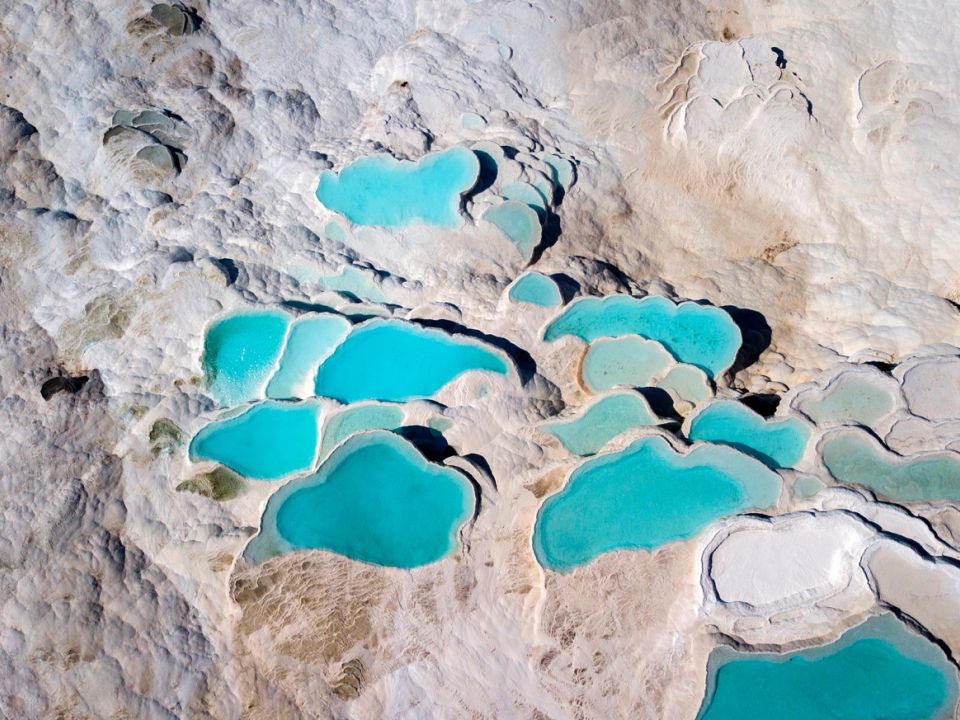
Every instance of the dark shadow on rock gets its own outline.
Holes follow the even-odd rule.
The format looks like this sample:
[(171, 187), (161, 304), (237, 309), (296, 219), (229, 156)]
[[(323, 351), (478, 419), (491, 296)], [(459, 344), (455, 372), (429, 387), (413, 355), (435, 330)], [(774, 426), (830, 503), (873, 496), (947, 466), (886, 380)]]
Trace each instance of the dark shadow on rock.
[(475, 453), (471, 453), (461, 456), (480, 469), (490, 480), (495, 490), (499, 490), (496, 479), (489, 464), (483, 456)]
[(568, 303), (577, 295), (581, 292), (581, 287), (580, 283), (564, 273), (556, 273), (548, 275), (557, 285), (564, 303)]
[(466, 197), (472, 197), (490, 188), (494, 183), (498, 176), (498, 167), (495, 159), (485, 151), (474, 149), (473, 152), (478, 158), (480, 170), (477, 181)]
[(414, 426), (404, 426), (396, 430), (396, 433), (416, 446), (422, 455), (432, 462), (438, 463), (456, 454), (443, 435), (435, 429), (425, 426), (412, 425)]
[(772, 339), (772, 330), (762, 314), (754, 310), (728, 305), (722, 307), (731, 317), (740, 329), (743, 338), (743, 342), (729, 373), (734, 375), (741, 370), (754, 364), (765, 350), (770, 346)]
[(534, 251), (531, 264), (538, 262), (546, 250), (557, 243), (562, 233), (560, 217), (555, 213), (551, 211), (547, 211), (545, 219), (542, 224), (541, 242)]
[(771, 393), (750, 393), (739, 398), (740, 402), (758, 414), (766, 418), (772, 417), (775, 413), (781, 401), (781, 396)]
[(79, 392), (88, 381), (89, 377), (85, 375), (81, 376), (55, 376), (47, 380), (41, 385), (40, 390), (41, 395), (45, 401), (49, 401), (56, 393), (65, 392), (72, 394)]
[(770, 47), (771, 51), (775, 54), (776, 58), (776, 66), (780, 69), (786, 69), (788, 63), (783, 50), (777, 47)]
[(653, 387), (643, 387), (636, 389), (647, 401), (652, 411), (660, 417), (667, 420), (675, 420), (679, 421), (680, 417), (675, 410), (673, 398), (666, 391), (661, 388)]
[(528, 352), (504, 338), (487, 334), (475, 329), (467, 327), (453, 321), (441, 319), (425, 319), (418, 318), (409, 320), (424, 327), (430, 327), (440, 329), (452, 334), (457, 334), (476, 339), (496, 347), (506, 353), (514, 362), (523, 385), (530, 381), (537, 372), (536, 362)]
[(872, 366), (880, 370), (885, 373), (889, 374), (897, 367), (897, 363), (891, 363), (879, 361), (866, 361), (864, 364)]
[(212, 258), (213, 261), (227, 276), (229, 286), (235, 283), (239, 277), (239, 268), (234, 260), (227, 258)]

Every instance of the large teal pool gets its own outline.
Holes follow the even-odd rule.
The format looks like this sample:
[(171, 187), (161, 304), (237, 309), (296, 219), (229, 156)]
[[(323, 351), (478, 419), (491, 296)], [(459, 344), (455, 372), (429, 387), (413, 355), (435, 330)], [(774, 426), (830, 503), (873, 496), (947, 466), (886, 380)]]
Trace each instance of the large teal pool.
[(759, 462), (731, 448), (720, 446), (699, 446), (684, 456), (675, 452), (664, 438), (657, 436), (639, 439), (620, 452), (599, 456), (585, 462), (572, 473), (564, 489), (547, 499), (539, 512), (533, 536), (534, 551), (539, 562), (545, 568), (561, 572), (569, 571), (605, 553), (625, 549), (652, 549), (668, 543), (693, 537), (714, 520), (752, 508), (768, 508), (778, 501), (780, 490), (780, 477)]
[(792, 417), (773, 420), (767, 420), (739, 402), (732, 400), (720, 400), (710, 404), (692, 419), (688, 433), (690, 440), (727, 444), (757, 458), (773, 468), (795, 468), (803, 457), (812, 434), (811, 427), (798, 418)]
[(444, 151), (430, 154), (415, 162), (399, 161), (386, 154), (362, 158), (343, 169), (339, 175), (331, 171), (322, 172), (316, 193), (318, 199), (326, 207), (346, 217), (356, 225), (385, 227), (394, 229), (406, 227), (416, 222), (453, 229), (462, 224), (459, 212), (461, 195), (472, 188), (477, 180), (480, 168), (477, 156), (465, 148), (455, 147)]
[(824, 464), (839, 483), (863, 485), (886, 497), (907, 502), (960, 501), (960, 454), (949, 451), (927, 453), (911, 458), (903, 458), (885, 450), (876, 439), (862, 430), (842, 429), (829, 435), (821, 444), (820, 448)]
[(595, 454), (610, 441), (627, 430), (633, 428), (656, 425), (660, 420), (651, 410), (646, 400), (638, 393), (628, 391), (613, 394), (601, 398), (588, 407), (580, 416), (572, 420), (547, 423), (542, 426), (545, 431), (555, 436), (571, 452), (577, 455), (586, 456)]
[(472, 484), (456, 470), (427, 462), (411, 443), (391, 433), (379, 430), (353, 436), (337, 447), (315, 474), (289, 483), (270, 498), (265, 511), (260, 534), (248, 546), (246, 556), (252, 562), (260, 562), (278, 554), (300, 550), (324, 549), (364, 562), (393, 567), (411, 568), (429, 564), (450, 555), (456, 548), (459, 530), (474, 513), (475, 499)]
[(291, 316), (284, 312), (276, 310), (263, 310), (238, 313), (214, 322), (206, 332), (202, 362), (206, 386), (215, 400), (223, 406), (233, 405), (262, 397), (264, 386), (275, 368), (283, 348)]
[(241, 414), (224, 420), (213, 421), (201, 429), (191, 441), (189, 453), (193, 461), (207, 460), (215, 461), (249, 478), (261, 480), (272, 480), (310, 470), (316, 461), (319, 438), (321, 408), (314, 402), (292, 403), (265, 401), (252, 406)]
[(938, 647), (908, 630), (891, 615), (873, 618), (846, 633), (837, 641), (825, 647), (783, 654), (737, 652), (727, 648), (719, 648), (709, 657), (707, 694), (697, 720), (740, 720), (767, 718), (780, 720), (945, 720), (952, 717), (957, 698), (956, 671)]
[(478, 342), (399, 320), (371, 320), (355, 329), (320, 367), (316, 379), (316, 394), (348, 403), (369, 400), (400, 402), (418, 398), (429, 398), (457, 377), (470, 370), (484, 370), (503, 375), (509, 372), (508, 362), (504, 357)]
[(742, 342), (740, 330), (728, 313), (719, 308), (686, 301), (677, 305), (663, 296), (649, 296), (641, 298), (620, 295), (603, 298), (585, 298), (572, 303), (546, 328), (544, 340), (553, 341), (567, 335), (572, 335), (590, 343), (602, 337), (617, 337), (634, 334), (660, 342), (678, 361), (699, 367), (714, 378), (728, 369), (733, 363)]

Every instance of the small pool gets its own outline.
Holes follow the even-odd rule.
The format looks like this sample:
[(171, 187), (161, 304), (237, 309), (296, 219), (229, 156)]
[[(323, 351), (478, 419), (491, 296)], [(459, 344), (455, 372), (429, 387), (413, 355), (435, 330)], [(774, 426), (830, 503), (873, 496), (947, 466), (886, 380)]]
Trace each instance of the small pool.
[(341, 315), (329, 314), (318, 314), (301, 317), (292, 325), (278, 369), (267, 386), (266, 393), (267, 397), (278, 399), (310, 397), (313, 393), (316, 372), (322, 360), (348, 335), (351, 326), (349, 321)]
[(265, 510), (260, 534), (251, 542), (245, 553), (248, 560), (257, 563), (279, 554), (300, 550), (328, 550), (359, 561), (392, 567), (411, 568), (429, 564), (452, 554), (457, 549), (459, 529), (474, 515), (475, 497), (471, 483), (456, 470), (427, 462), (411, 443), (389, 432), (377, 430), (353, 436), (337, 447), (314, 475), (292, 481), (271, 497)]
[(799, 400), (796, 407), (820, 426), (853, 423), (874, 427), (896, 409), (898, 392), (895, 380), (878, 372), (874, 373), (858, 372), (846, 372), (833, 379), (822, 392), (815, 395), (809, 395)]
[(700, 446), (684, 455), (679, 454), (659, 435), (636, 440), (623, 451), (599, 456), (586, 461), (574, 470), (564, 488), (546, 500), (539, 511), (533, 537), (534, 553), (543, 568), (566, 573), (604, 553), (620, 550), (654, 549), (669, 543), (694, 537), (714, 520), (752, 508), (768, 508), (777, 502), (780, 492), (780, 477), (761, 463), (731, 448), (720, 446)]
[(479, 370), (504, 375), (509, 373), (508, 360), (482, 343), (404, 321), (375, 319), (356, 327), (341, 345), (322, 363), (317, 374), (315, 387), (316, 395), (333, 398), (345, 403), (373, 400), (396, 402), (432, 397), (447, 384), (468, 371)]
[(675, 364), (675, 360), (660, 343), (637, 336), (627, 336), (613, 338), (600, 338), (588, 347), (582, 366), (582, 375), (585, 386), (592, 392), (600, 392), (616, 388), (638, 388), (652, 385), (656, 377), (662, 374), (671, 366)]
[(508, 296), (513, 302), (525, 303), (547, 308), (559, 306), (564, 302), (559, 288), (552, 278), (539, 272), (528, 272), (520, 277), (509, 289)]
[(283, 348), (291, 316), (280, 310), (263, 310), (237, 313), (214, 322), (208, 329), (205, 336), (202, 363), (206, 386), (215, 400), (223, 406), (234, 405), (261, 397), (268, 379), (275, 369)]
[(532, 259), (535, 250), (540, 243), (542, 230), (539, 215), (525, 203), (514, 200), (508, 200), (485, 211), (482, 219), (498, 228), (516, 247), (522, 259), (528, 262)]
[(687, 435), (692, 440), (729, 445), (757, 458), (773, 468), (795, 468), (803, 458), (813, 430), (804, 421), (794, 417), (767, 420), (739, 402), (732, 400), (719, 400), (708, 405), (692, 419)]
[(924, 638), (911, 632), (891, 615), (873, 617), (828, 646), (785, 654), (738, 652), (724, 646), (714, 651), (709, 659), (707, 693), (697, 720), (743, 720), (747, 718), (774, 718), (781, 720), (945, 720), (952, 717), (957, 698), (956, 671), (938, 647)]
[(345, 407), (329, 417), (324, 424), (323, 428), (320, 453), (322, 459), (335, 447), (350, 436), (373, 429), (394, 430), (401, 428), (404, 421), (404, 411), (400, 406), (380, 403), (368, 403)]
[(679, 399), (689, 402), (692, 405), (696, 405), (707, 400), (713, 396), (713, 390), (708, 377), (701, 369), (690, 365), (679, 364), (673, 367), (657, 382), (656, 386), (666, 391), (673, 391)]
[(324, 206), (344, 216), (356, 225), (400, 229), (417, 222), (434, 226), (453, 229), (460, 227), (462, 220), (459, 213), (461, 196), (476, 184), (480, 168), (477, 156), (467, 148), (456, 147), (440, 152), (432, 153), (415, 162), (399, 161), (388, 155), (377, 155), (359, 159), (342, 170), (339, 175), (331, 171), (321, 173), (316, 195)]
[(637, 335), (660, 342), (678, 361), (698, 367), (715, 379), (733, 364), (742, 341), (740, 330), (729, 314), (719, 308), (686, 301), (677, 305), (665, 297), (653, 296), (638, 298), (622, 295), (603, 298), (585, 298), (575, 301), (550, 323), (544, 334), (545, 341), (553, 341), (568, 335), (576, 336), (589, 344), (602, 337), (619, 337), (625, 335)]
[(838, 483), (863, 485), (888, 498), (909, 502), (960, 501), (960, 454), (949, 451), (926, 453), (906, 458), (886, 450), (879, 442), (865, 431), (849, 428), (833, 432), (824, 439), (820, 447), (824, 464)]
[(248, 478), (260, 480), (273, 480), (310, 470), (316, 462), (319, 437), (319, 428), (322, 411), (316, 402), (286, 403), (263, 401), (252, 406), (241, 414), (227, 419), (213, 421), (201, 429), (190, 442), (189, 454), (192, 461), (215, 461)]
[(592, 404), (578, 417), (572, 420), (553, 422), (543, 425), (542, 429), (558, 438), (567, 450), (576, 455), (587, 456), (595, 454), (609, 442), (630, 428), (656, 425), (660, 420), (652, 411), (642, 395), (629, 391), (616, 393), (601, 398)]

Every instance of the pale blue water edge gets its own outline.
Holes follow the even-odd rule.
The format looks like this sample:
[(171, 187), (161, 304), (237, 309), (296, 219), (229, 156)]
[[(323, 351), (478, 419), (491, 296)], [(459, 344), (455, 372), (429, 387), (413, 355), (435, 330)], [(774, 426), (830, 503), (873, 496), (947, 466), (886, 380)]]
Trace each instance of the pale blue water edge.
[(404, 419), (404, 412), (400, 406), (380, 403), (365, 404), (345, 407), (328, 418), (323, 427), (320, 454), (321, 458), (325, 457), (333, 448), (350, 436), (373, 429), (396, 430), (402, 426)]
[(252, 563), (260, 562), (278, 554), (300, 550), (328, 550), (359, 561), (392, 567), (413, 568), (440, 560), (456, 551), (458, 531), (473, 515), (475, 504), (473, 486), (459, 471), (427, 462), (411, 443), (392, 433), (377, 430), (353, 436), (337, 447), (313, 475), (293, 481), (271, 497), (265, 510), (260, 534), (250, 543), (245, 554)]
[(620, 387), (631, 388), (651, 386), (655, 378), (676, 362), (660, 343), (633, 335), (628, 335), (616, 338), (601, 338), (589, 346), (584, 359), (582, 369), (583, 380), (588, 389), (594, 392), (600, 392)]
[(341, 315), (329, 314), (307, 315), (297, 320), (292, 327), (278, 369), (267, 386), (266, 395), (271, 398), (281, 399), (299, 397), (309, 397), (313, 390), (313, 380), (320, 363), (349, 333), (351, 326), (350, 322)]
[(794, 468), (802, 460), (812, 434), (811, 427), (798, 418), (765, 419), (741, 403), (733, 400), (720, 400), (709, 405), (692, 419), (688, 435), (691, 440), (729, 445), (757, 458), (773, 468)]
[(471, 370), (481, 370), (503, 375), (509, 372), (508, 361), (482, 343), (441, 331), (398, 320), (371, 320), (354, 330), (320, 367), (316, 379), (316, 394), (348, 403), (370, 400), (397, 402), (431, 397), (454, 379)]
[(296, 473), (309, 471), (315, 464), (320, 433), (319, 428), (322, 411), (316, 402), (290, 403), (263, 400), (242, 413), (229, 419), (213, 421), (201, 429), (191, 441), (189, 451), (191, 461), (208, 460), (217, 462), (248, 478), (260, 480), (275, 480)]
[(574, 470), (563, 490), (547, 499), (539, 511), (533, 537), (534, 552), (542, 567), (561, 572), (569, 571), (605, 553), (625, 549), (653, 549), (671, 542), (692, 538), (714, 520), (752, 508), (767, 508), (777, 502), (780, 492), (780, 477), (758, 461), (731, 448), (720, 446), (699, 446), (684, 456), (673, 450), (664, 438), (658, 436), (639, 439), (622, 451), (595, 457)]
[(618, 295), (604, 298), (586, 298), (576, 301), (563, 311), (545, 330), (544, 340), (553, 341), (567, 335), (572, 335), (590, 343), (602, 337), (617, 337), (634, 334), (660, 342), (678, 361), (699, 367), (714, 379), (733, 364), (742, 341), (740, 330), (729, 314), (720, 308), (687, 302), (676, 305), (663, 296), (649, 296), (642, 298)]
[(536, 212), (524, 203), (514, 200), (509, 200), (486, 210), (481, 218), (496, 227), (515, 245), (522, 259), (529, 262), (541, 240), (542, 230), (539, 217)]
[(812, 398), (800, 404), (799, 409), (818, 424), (855, 423), (873, 427), (897, 408), (897, 399), (890, 388), (879, 387), (876, 381), (872, 382), (865, 377), (851, 374), (842, 376), (830, 384), (819, 398)]
[(543, 430), (557, 437), (567, 450), (576, 455), (586, 456), (595, 454), (613, 439), (629, 429), (633, 428), (656, 425), (660, 420), (652, 411), (644, 398), (637, 393), (627, 391), (609, 395), (598, 400), (584, 410), (580, 416), (572, 420), (547, 423), (542, 426)]
[(461, 225), (459, 212), (461, 195), (473, 187), (478, 178), (480, 166), (476, 155), (465, 148), (455, 147), (444, 151), (430, 154), (415, 162), (399, 161), (388, 155), (379, 155), (361, 158), (343, 169), (339, 175), (331, 171), (322, 172), (316, 193), (318, 200), (326, 207), (344, 216), (356, 225), (400, 229), (417, 222), (440, 227), (454, 229)]
[(263, 310), (237, 313), (217, 321), (209, 327), (205, 335), (202, 362), (206, 386), (215, 400), (224, 407), (260, 398), (265, 383), (275, 368), (283, 348), (288, 328), (292, 318), (289, 314), (278, 310)]
[(911, 458), (902, 458), (886, 451), (877, 440), (864, 431), (849, 429), (830, 434), (821, 444), (821, 452), (824, 464), (838, 483), (863, 485), (886, 497), (907, 502), (960, 501), (960, 454), (949, 451), (927, 453)]
[(556, 307), (562, 304), (563, 300), (560, 290), (555, 281), (550, 277), (538, 272), (529, 272), (520, 277), (511, 287), (508, 293), (509, 298), (516, 302), (531, 304), (543, 307)]
[(952, 716), (957, 700), (956, 671), (938, 647), (924, 638), (909, 631), (894, 617), (885, 615), (870, 619), (827, 646), (785, 654), (739, 652), (723, 647), (714, 651), (709, 659), (707, 689), (698, 720), (744, 720), (748, 718), (774, 718), (782, 720), (946, 720)]

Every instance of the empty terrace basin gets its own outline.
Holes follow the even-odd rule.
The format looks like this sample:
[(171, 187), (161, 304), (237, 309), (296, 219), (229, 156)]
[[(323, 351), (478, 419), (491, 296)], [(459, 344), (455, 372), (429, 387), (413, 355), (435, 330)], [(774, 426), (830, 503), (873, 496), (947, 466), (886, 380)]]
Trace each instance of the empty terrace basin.
[(299, 550), (327, 550), (364, 562), (400, 568), (411, 568), (428, 564), (448, 556), (456, 549), (458, 531), (473, 515), (475, 504), (473, 485), (455, 469), (429, 463), (411, 443), (392, 433), (377, 430), (353, 436), (337, 447), (313, 475), (292, 481), (271, 497), (265, 510), (260, 533), (248, 546), (245, 555), (252, 562), (261, 562), (276, 555)]
[(760, 462), (731, 448), (720, 446), (700, 446), (684, 455), (677, 453), (663, 437), (652, 436), (637, 440), (620, 452), (598, 456), (586, 461), (573, 471), (565, 487), (545, 501), (538, 515), (533, 537), (534, 554), (543, 567), (560, 572), (570, 571), (606, 553), (618, 550), (650, 550), (672, 542), (692, 538), (714, 520), (752, 508), (769, 508), (779, 499), (780, 478)]
[(595, 454), (609, 442), (629, 429), (633, 428), (656, 425), (660, 420), (652, 411), (644, 397), (637, 393), (626, 391), (612, 394), (602, 397), (585, 409), (580, 416), (571, 420), (553, 422), (543, 425), (543, 430), (557, 437), (567, 450), (577, 455), (586, 456)]
[(742, 342), (740, 330), (729, 314), (720, 308), (689, 302), (677, 304), (662, 296), (648, 296), (640, 299), (622, 294), (603, 298), (583, 298), (572, 303), (547, 327), (543, 338), (548, 341), (554, 341), (570, 334), (590, 344), (599, 338), (637, 335), (660, 342), (679, 362), (690, 364), (700, 368), (714, 379), (733, 365)]
[(794, 417), (775, 419), (766, 419), (739, 402), (732, 400), (718, 400), (708, 405), (692, 419), (687, 434), (690, 440), (725, 444), (732, 446), (763, 461), (772, 468), (795, 468), (802, 459), (812, 434), (812, 428), (801, 419)]
[(510, 368), (507, 359), (498, 352), (483, 344), (464, 337), (451, 335), (443, 331), (398, 320), (373, 319), (356, 328), (320, 367), (316, 379), (316, 394), (348, 403), (370, 400), (397, 402), (431, 397), (450, 382), (466, 372), (476, 370), (508, 375)]
[(252, 406), (241, 414), (228, 419), (213, 421), (201, 429), (193, 438), (190, 445), (190, 458), (195, 461), (215, 461), (249, 478), (261, 480), (272, 480), (310, 470), (316, 461), (319, 436), (321, 409), (316, 402), (288, 403), (265, 401)]
[(783, 654), (738, 652), (726, 647), (715, 649), (708, 662), (707, 692), (697, 720), (743, 720), (747, 718), (776, 718), (782, 720), (946, 720), (952, 717), (957, 699), (956, 671), (941, 650), (928, 640), (909, 631), (894, 617), (885, 615), (869, 619), (828, 646)]
[(509, 289), (508, 296), (514, 302), (530, 304), (545, 308), (556, 307), (562, 304), (563, 300), (560, 290), (555, 281), (548, 276), (538, 272), (530, 272), (521, 276)]
[(261, 397), (267, 380), (275, 369), (283, 348), (291, 316), (280, 310), (263, 310), (237, 313), (214, 322), (208, 329), (205, 336), (202, 362), (206, 385), (214, 399), (224, 406), (236, 404)]
[(476, 184), (480, 168), (476, 154), (465, 148), (455, 147), (444, 151), (430, 154), (415, 162), (399, 161), (388, 155), (378, 155), (359, 159), (342, 170), (339, 175), (331, 171), (322, 172), (316, 193), (318, 200), (326, 207), (344, 216), (356, 225), (400, 229), (417, 222), (438, 227), (454, 229), (462, 225), (459, 212), (461, 196)]
[(960, 454), (952, 451), (931, 452), (909, 457), (903, 457), (887, 450), (873, 436), (862, 430), (853, 428), (842, 428), (829, 434), (821, 443), (820, 450), (824, 464), (838, 483), (863, 485), (886, 497), (907, 502), (960, 501)]

